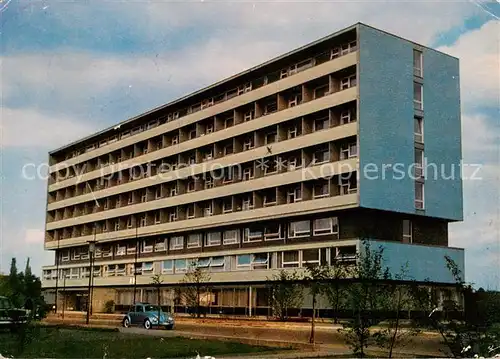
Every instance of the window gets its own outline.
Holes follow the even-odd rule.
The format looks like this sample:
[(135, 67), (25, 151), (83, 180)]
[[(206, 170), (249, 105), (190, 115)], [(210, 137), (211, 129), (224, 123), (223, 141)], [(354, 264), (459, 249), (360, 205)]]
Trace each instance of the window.
[(330, 128), (329, 127), (329, 118), (327, 117), (323, 117), (325, 118), (316, 119), (314, 122), (314, 131), (318, 131), (326, 129)]
[(292, 94), (288, 100), (288, 107), (293, 107), (299, 105), (302, 101), (302, 95), (300, 94), (294, 94), (293, 96)]
[(264, 110), (263, 115), (265, 115), (276, 112), (277, 110), (277, 103), (275, 100), (264, 105)]
[(170, 238), (170, 250), (176, 250), (183, 249), (184, 245), (184, 237), (182, 236), (175, 236)]
[(231, 198), (227, 198), (223, 200), (223, 213), (228, 213), (233, 211), (233, 205), (232, 196)]
[(141, 194), (141, 202), (143, 203), (147, 201), (147, 190), (144, 190)]
[(153, 241), (149, 240), (144, 240), (142, 244), (142, 253), (149, 253), (153, 252)]
[(253, 136), (249, 136), (245, 138), (243, 146), (243, 150), (249, 150), (253, 148), (254, 148), (254, 140)]
[(269, 257), (268, 253), (258, 253), (252, 255), (252, 269), (268, 269)]
[(223, 256), (216, 256), (218, 257), (213, 257), (211, 258), (211, 262), (210, 267), (223, 267), (219, 269), (223, 269), (225, 262), (225, 257)]
[(153, 274), (153, 268), (154, 270), (153, 263), (154, 262), (146, 262), (142, 263), (142, 274)]
[(269, 144), (276, 142), (277, 138), (277, 132), (275, 131), (270, 131), (272, 132), (268, 132), (265, 136), (265, 143), (266, 145)]
[(326, 96), (328, 93), (329, 95), (329, 84), (327, 83), (328, 84), (324, 84), (317, 87), (313, 90), (313, 99), (317, 99)]
[(306, 267), (304, 266), (307, 264), (312, 265), (310, 264), (315, 264), (319, 265), (320, 263), (320, 250), (318, 249), (305, 249), (303, 250), (302, 251), (302, 266)]
[(313, 190), (313, 199), (328, 197), (330, 194), (329, 186), (329, 182), (327, 181), (319, 183), (318, 183), (314, 185)]
[(214, 214), (213, 209), (213, 204), (211, 203), (209, 203), (205, 205), (204, 211), (204, 215), (205, 217), (210, 216), (212, 216)]
[(277, 240), (282, 238), (281, 224), (278, 224), (270, 223), (265, 226), (264, 231), (264, 238), (266, 241), (271, 240)]
[(415, 82), (414, 85), (414, 109), (419, 110), (423, 110), (423, 85)]
[(266, 191), (264, 195), (264, 206), (268, 206), (275, 205), (277, 204), (276, 189), (271, 190), (267, 191)]
[(267, 157), (264, 161), (264, 174), (266, 175), (275, 174), (278, 170), (278, 163), (280, 160), (275, 157), (271, 157), (268, 161)]
[(356, 86), (357, 81), (356, 80), (356, 75), (351, 75), (341, 79), (340, 86), (340, 88), (341, 90), (348, 89), (348, 88)]
[(423, 55), (421, 51), (417, 50), (413, 50), (413, 61), (414, 75), (417, 76), (422, 77), (423, 75)]
[(242, 209), (243, 211), (253, 209), (254, 207), (253, 200), (253, 196), (251, 195), (247, 195), (249, 196), (244, 197), (242, 201)]
[(338, 218), (336, 217), (331, 217), (333, 218), (329, 218), (315, 219), (313, 223), (313, 235), (317, 236), (320, 235), (334, 234), (338, 234), (339, 231), (338, 226)]
[(173, 222), (177, 221), (178, 217), (177, 212), (175, 209), (174, 211), (169, 213), (169, 222)]
[(117, 244), (116, 247), (116, 255), (119, 256), (124, 255), (126, 254), (126, 250), (127, 250), (126, 246), (124, 245)]
[(340, 195), (345, 195), (355, 193), (357, 192), (357, 182), (355, 181), (351, 181), (350, 178), (341, 178), (341, 182), (340, 186), (341, 188)]
[(209, 189), (214, 187), (214, 182), (212, 178), (206, 178), (204, 182), (204, 189)]
[(208, 232), (206, 235), (205, 242), (205, 246), (216, 246), (221, 244), (221, 233), (219, 232)]
[(248, 167), (243, 170), (243, 180), (249, 180), (254, 178), (253, 167)]
[(245, 254), (243, 255), (238, 255), (236, 258), (236, 263), (237, 267), (250, 267), (251, 263), (251, 255), (249, 254)]
[(223, 243), (224, 245), (229, 244), (235, 244), (239, 243), (239, 230), (227, 230), (223, 232)]
[(419, 117), (415, 117), (414, 120), (414, 134), (415, 142), (422, 143), (423, 143), (423, 118)]
[(301, 134), (300, 133), (298, 125), (293, 125), (292, 127), (288, 128), (287, 139), (291, 139), (296, 137)]
[(147, 225), (147, 216), (145, 213), (142, 217), (141, 215), (139, 226), (139, 227), (143, 227)]
[(128, 243), (126, 251), (127, 254), (134, 254), (136, 251), (137, 247), (137, 243)]
[(285, 251), (283, 252), (282, 253), (282, 267), (285, 268), (290, 268), (299, 267), (299, 251)]
[(243, 242), (248, 243), (248, 242), (261, 241), (263, 238), (263, 234), (262, 229), (254, 226), (247, 228), (245, 228)]
[(155, 244), (154, 251), (157, 252), (165, 251), (166, 247), (165, 242), (167, 241), (164, 239), (157, 239), (155, 242)]
[(114, 226), (114, 231), (119, 231), (121, 228), (120, 224), (120, 220), (119, 219), (115, 221)]
[(417, 179), (422, 178), (424, 174), (423, 170), (424, 166), (424, 151), (420, 149), (415, 149), (415, 162), (414, 171), (415, 179)]
[(194, 129), (190, 131), (189, 130), (188, 137), (189, 139), (193, 139), (196, 138), (196, 130)]
[(319, 164), (324, 163), (329, 161), (329, 149), (328, 145), (327, 145), (316, 149), (313, 156), (313, 164)]
[(345, 160), (349, 158), (356, 157), (357, 155), (357, 144), (355, 143), (351, 143), (349, 144), (345, 144), (341, 145), (340, 154), (340, 158), (341, 160)]
[(70, 252), (69, 250), (65, 250), (61, 252), (61, 261), (69, 261), (70, 257)]
[(190, 219), (195, 217), (195, 211), (194, 204), (187, 206), (186, 215), (187, 219)]
[(201, 268), (208, 268), (210, 266), (211, 258), (209, 257), (205, 258), (199, 258), (196, 263), (196, 267)]
[(224, 120), (224, 124), (225, 128), (228, 128), (233, 126), (234, 124), (234, 120), (231, 116), (231, 118), (228, 118)]
[(191, 192), (195, 191), (195, 182), (194, 180), (190, 180), (187, 184), (187, 192)]
[(355, 116), (353, 115), (353, 111), (349, 110), (345, 110), (341, 112), (340, 117), (340, 123), (341, 125), (349, 123), (353, 121)]
[(287, 171), (293, 171), (297, 169), (302, 167), (302, 158), (300, 156), (290, 157), (287, 164)]
[(203, 161), (208, 161), (213, 159), (213, 149), (208, 149), (204, 154)]
[(310, 221), (305, 220), (307, 221), (301, 221), (291, 222), (289, 226), (289, 237), (293, 238), (296, 237), (300, 237), (309, 236), (310, 234)]
[(76, 260), (80, 259), (80, 250), (79, 248), (74, 250), (73, 249), (72, 256), (72, 260)]
[(127, 228), (132, 228), (133, 225), (132, 218), (130, 215), (127, 219)]
[(174, 187), (170, 188), (170, 196), (172, 197), (177, 195), (177, 188), (175, 185)]
[(102, 256), (105, 257), (111, 257), (112, 255), (112, 246), (110, 245), (103, 245), (102, 250)]
[(186, 259), (176, 259), (174, 262), (175, 273), (181, 273), (186, 272), (188, 268), (188, 264)]
[(161, 186), (158, 186), (156, 189), (155, 194), (155, 198), (158, 199), (162, 198), (162, 190)]
[(168, 273), (173, 273), (173, 260), (165, 260), (163, 261), (162, 262), (162, 272), (163, 274)]
[(223, 150), (224, 156), (226, 156), (233, 153), (234, 152), (233, 148), (233, 144), (232, 143), (230, 144), (225, 145)]
[(188, 249), (192, 248), (196, 248), (201, 247), (202, 235), (201, 233), (198, 233), (194, 234), (189, 234), (187, 238), (187, 247)]
[(412, 243), (412, 222), (409, 220), (403, 220), (403, 243)]
[(344, 246), (342, 247), (338, 247), (336, 253), (336, 259), (342, 261), (346, 261), (355, 260), (356, 258), (357, 251), (356, 250), (356, 246)]
[(287, 192), (287, 203), (294, 203), (302, 200), (302, 191), (300, 185), (298, 187), (291, 189)]
[(155, 211), (154, 216), (154, 223), (156, 224), (160, 224), (161, 222), (161, 212), (159, 211)]
[(420, 182), (415, 182), (415, 208), (420, 209), (424, 209), (424, 183)]

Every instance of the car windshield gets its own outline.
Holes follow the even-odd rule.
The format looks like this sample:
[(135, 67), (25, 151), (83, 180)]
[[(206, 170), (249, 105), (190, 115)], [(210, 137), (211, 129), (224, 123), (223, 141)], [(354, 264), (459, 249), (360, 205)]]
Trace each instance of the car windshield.
[[(144, 307), (146, 312), (154, 312), (152, 311), (157, 312), (159, 310), (158, 306), (152, 305), (145, 305)], [(161, 309), (160, 310), (161, 312)]]

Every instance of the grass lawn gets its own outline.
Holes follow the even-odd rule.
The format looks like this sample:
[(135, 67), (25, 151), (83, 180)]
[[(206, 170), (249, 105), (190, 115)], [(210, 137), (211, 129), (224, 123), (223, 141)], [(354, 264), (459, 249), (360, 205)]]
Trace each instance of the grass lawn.
[(266, 352), (271, 352), (272, 348), (254, 346), (232, 342), (209, 340), (201, 340), (178, 337), (162, 338), (153, 336), (126, 334), (118, 332), (91, 330), (67, 329), (35, 326), (28, 329), (24, 347), (21, 350), (19, 335), (6, 332), (0, 332), (0, 355), (28, 358), (109, 358), (159, 358), (196, 357), (198, 352), (200, 356), (209, 355), (236, 354)]

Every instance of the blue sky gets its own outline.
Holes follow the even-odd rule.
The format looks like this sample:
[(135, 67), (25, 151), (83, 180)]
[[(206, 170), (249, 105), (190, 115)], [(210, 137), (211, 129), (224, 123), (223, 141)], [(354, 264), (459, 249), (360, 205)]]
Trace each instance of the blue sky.
[(134, 2), (100, 1), (82, 2), (3, 0), (1, 4), (1, 77), (2, 107), (0, 127), (1, 162), (0, 271), (8, 271), (11, 256), (17, 256), (21, 264), (28, 255), (35, 270), (53, 261), (53, 255), (43, 251), (43, 238), (46, 182), (42, 179), (30, 180), (23, 178), (22, 169), (27, 162), (39, 165), (46, 162), (48, 151), (240, 71), (251, 66), (359, 21), (439, 49), (461, 59), (461, 79), (464, 162), (482, 164), (481, 181), (465, 181), (464, 186), (464, 222), (450, 225), (450, 245), (466, 248), (466, 278), (483, 287), (500, 288), (500, 167), (499, 80), (499, 3), (474, 1), (349, 2), (307, 1), (295, 2), (253, 1), (209, 2), (138, 1)]

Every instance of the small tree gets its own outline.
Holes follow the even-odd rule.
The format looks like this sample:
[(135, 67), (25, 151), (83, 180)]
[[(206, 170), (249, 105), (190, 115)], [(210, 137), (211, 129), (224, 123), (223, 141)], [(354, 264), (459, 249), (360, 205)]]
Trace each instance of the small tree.
[(290, 271), (282, 269), (276, 274), (275, 274), (270, 278), (268, 278), (268, 284), (270, 288), (270, 296), (271, 294), (270, 302), (273, 313), (279, 320), (284, 321), (288, 319), (288, 312), (290, 308), (296, 308), (302, 305), (303, 299), (303, 286), (298, 282), (301, 278), (296, 271)]
[(188, 307), (195, 308), (195, 313), (192, 313), (199, 319), (201, 315), (201, 299), (203, 294), (207, 293), (210, 289), (209, 283), (211, 279), (209, 274), (197, 265), (197, 262), (192, 262), (187, 272), (181, 281), (181, 283), (186, 285), (180, 288), (180, 293), (182, 298)]
[[(414, 301), (419, 305), (420, 309), (427, 313), (421, 319), (424, 325), (428, 325), (439, 332), (444, 343), (453, 357), (471, 357), (475, 356), (491, 357), (499, 349), (500, 337), (500, 326), (481, 315), (479, 316), (472, 312), (478, 310), (476, 302), (472, 308), (465, 308), (463, 319), (451, 318), (442, 321), (438, 313), (446, 309), (438, 301), (426, 287), (415, 286), (412, 291)], [(454, 287), (458, 296), (465, 300), (473, 296), (472, 286), (464, 281), (460, 270), (454, 261), (450, 257), (444, 256), (445, 262), (455, 281)], [(448, 308), (457, 311), (463, 310), (458, 303), (452, 302), (447, 302)]]
[(157, 292), (157, 300), (158, 314), (157, 312), (158, 318), (158, 325), (160, 324), (161, 312), (161, 286), (163, 282), (160, 274), (155, 274), (152, 278), (152, 284), (154, 285)]
[(383, 258), (383, 248), (380, 247), (376, 250), (371, 250), (370, 245), (368, 241), (363, 241), (363, 252), (357, 255), (358, 259), (353, 271), (353, 276), (354, 282), (350, 284), (347, 288), (348, 299), (351, 305), (352, 311), (352, 318), (340, 330), (345, 336), (346, 343), (352, 348), (354, 355), (361, 358), (365, 356), (365, 349), (370, 344), (374, 343), (375, 339), (370, 332), (370, 328), (380, 323), (381, 319), (380, 313), (387, 305), (388, 296), (386, 286), (382, 282), (390, 278), (388, 270), (383, 268), (382, 262)]
[(340, 260), (334, 259), (334, 260), (327, 269), (326, 273), (324, 274), (328, 281), (328, 284), (323, 287), (323, 292), (328, 301), (333, 313), (333, 319), (335, 324), (337, 324), (340, 310), (344, 308), (346, 300), (345, 299), (347, 295), (346, 288), (342, 281), (348, 277), (349, 271), (348, 267)]
[(318, 266), (306, 264), (306, 272), (304, 278), (307, 282), (312, 299), (312, 312), (311, 329), (310, 333), (309, 342), (313, 344), (315, 343), (315, 321), (316, 315), (317, 297), (323, 293), (324, 293), (325, 284), (324, 281), (328, 273), (328, 268), (323, 266)]
[(411, 290), (410, 285), (402, 284), (401, 281), (407, 281), (410, 279), (408, 275), (408, 262), (402, 267), (400, 272), (394, 276), (395, 282), (387, 286), (389, 299), (387, 302), (387, 308), (391, 315), (386, 319), (387, 327), (377, 331), (373, 334), (377, 343), (380, 347), (388, 350), (388, 357), (392, 359), (393, 351), (396, 345), (401, 346), (405, 344), (409, 338), (418, 334), (420, 330), (413, 320), (409, 322), (411, 325), (405, 330), (401, 330), (401, 314), (411, 309), (413, 302), (411, 295)]

